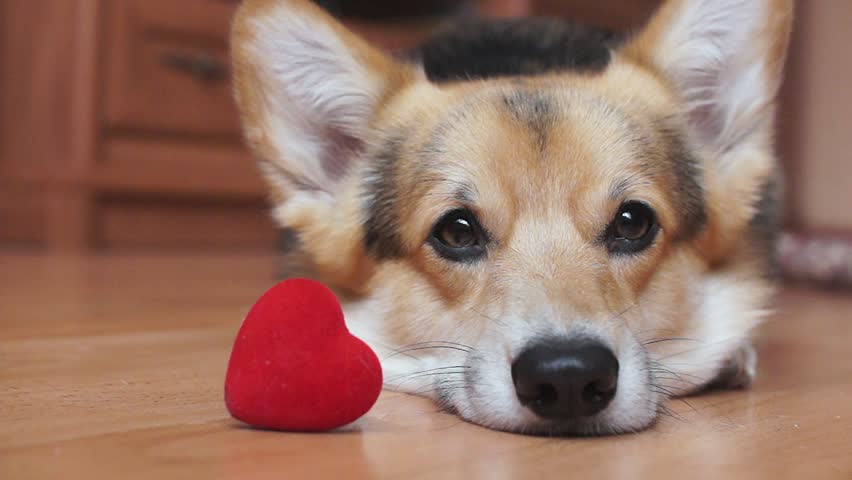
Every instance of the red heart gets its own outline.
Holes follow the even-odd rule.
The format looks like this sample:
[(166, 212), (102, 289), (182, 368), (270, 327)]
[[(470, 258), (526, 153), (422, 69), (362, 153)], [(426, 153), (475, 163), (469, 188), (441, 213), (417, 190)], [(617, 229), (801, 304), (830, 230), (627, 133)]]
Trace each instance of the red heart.
[(352, 422), (368, 411), (378, 398), (382, 384), (382, 370), (376, 354), (364, 342), (350, 334), (344, 323), (343, 313), (334, 294), (321, 283), (304, 279), (290, 279), (277, 284), (263, 295), (249, 312), (240, 329), (232, 351), (225, 381), (225, 403), (232, 416), (254, 426), (278, 430), (317, 431), (332, 429)]

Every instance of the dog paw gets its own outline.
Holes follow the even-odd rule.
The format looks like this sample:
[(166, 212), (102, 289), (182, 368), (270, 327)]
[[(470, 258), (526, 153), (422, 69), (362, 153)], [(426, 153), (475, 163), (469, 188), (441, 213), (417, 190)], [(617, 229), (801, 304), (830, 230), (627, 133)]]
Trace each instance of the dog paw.
[(730, 389), (741, 389), (749, 387), (752, 383), (756, 375), (757, 357), (757, 352), (752, 344), (748, 342), (735, 351), (733, 355), (724, 363), (716, 378), (711, 384), (711, 388)]

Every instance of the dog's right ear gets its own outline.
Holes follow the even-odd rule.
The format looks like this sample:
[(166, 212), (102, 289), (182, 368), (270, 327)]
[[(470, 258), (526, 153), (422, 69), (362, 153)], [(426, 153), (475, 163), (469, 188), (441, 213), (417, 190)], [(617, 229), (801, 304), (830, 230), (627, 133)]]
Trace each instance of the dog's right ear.
[(232, 30), (231, 44), (236, 96), (248, 144), (260, 163), (262, 172), (271, 185), (273, 199), (279, 207), (299, 191), (315, 199), (331, 199), (337, 191), (341, 179), (363, 148), (367, 131), (376, 113), (387, 99), (416, 76), (413, 70), (396, 62), (347, 30), (324, 11), (307, 0), (245, 0), (237, 13)]
[(244, 0), (236, 15), (232, 29), (231, 45), (235, 90), (246, 139), (270, 186), (275, 218), (279, 225), (297, 231), (299, 240), (299, 257), (304, 259), (306, 272), (341, 292), (356, 292), (365, 285), (364, 277), (370, 273), (370, 264), (363, 250), (363, 232), (357, 188), (343, 182), (360, 156), (377, 115), (391, 98), (420, 75), (413, 67), (398, 63), (346, 29), (325, 12), (307, 0)]

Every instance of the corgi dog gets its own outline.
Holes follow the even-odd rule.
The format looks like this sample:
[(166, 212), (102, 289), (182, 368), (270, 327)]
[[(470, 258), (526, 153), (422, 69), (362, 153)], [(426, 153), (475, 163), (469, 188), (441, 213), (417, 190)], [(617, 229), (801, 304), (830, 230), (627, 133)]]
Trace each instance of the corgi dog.
[(382, 360), (387, 388), (428, 396), (465, 420), (494, 429), (530, 434), (573, 435), (611, 434), (643, 430), (666, 412), (666, 399), (700, 392), (709, 387), (745, 387), (755, 376), (756, 354), (750, 339), (771, 301), (773, 236), (779, 221), (780, 176), (773, 150), (774, 113), (792, 23), (792, 0), (668, 0), (635, 35), (621, 38), (551, 19), (475, 21), (441, 33), (414, 53), (398, 59), (374, 47), (307, 0), (245, 0), (234, 19), (231, 46), (236, 97), (248, 143), (269, 186), (275, 222), (293, 236), (285, 256), (288, 275), (314, 278), (333, 288), (341, 298), (349, 329), (375, 349)]

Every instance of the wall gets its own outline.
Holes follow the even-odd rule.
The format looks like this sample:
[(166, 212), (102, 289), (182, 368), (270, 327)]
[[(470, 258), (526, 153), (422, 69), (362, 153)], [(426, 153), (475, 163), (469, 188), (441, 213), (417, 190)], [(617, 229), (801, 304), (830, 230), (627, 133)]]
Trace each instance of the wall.
[(797, 21), (791, 49), (787, 83), (784, 89), (783, 131), (779, 140), (787, 163), (789, 196), (789, 219), (792, 226), (803, 229), (852, 232), (852, 120), (852, 28), (852, 0), (802, 0), (797, 3)]

